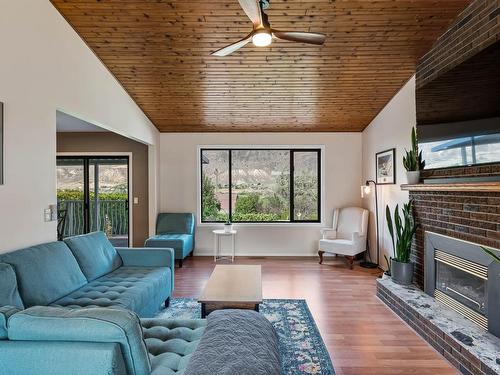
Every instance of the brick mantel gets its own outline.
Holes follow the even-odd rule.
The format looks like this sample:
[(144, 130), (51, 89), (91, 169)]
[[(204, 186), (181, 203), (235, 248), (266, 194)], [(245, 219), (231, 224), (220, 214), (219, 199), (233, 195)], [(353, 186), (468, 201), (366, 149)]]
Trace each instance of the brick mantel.
[(401, 185), (402, 190), (418, 192), (416, 191), (432, 191), (439, 192), (437, 191), (464, 192), (500, 192), (500, 182), (482, 182), (478, 183), (455, 183), (437, 184), (431, 183), (427, 184)]

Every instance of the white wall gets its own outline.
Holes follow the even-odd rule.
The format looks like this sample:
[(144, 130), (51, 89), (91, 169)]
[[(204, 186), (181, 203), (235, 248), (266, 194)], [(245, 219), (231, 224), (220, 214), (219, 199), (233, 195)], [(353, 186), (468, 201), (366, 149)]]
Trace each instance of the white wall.
[[(237, 255), (266, 255), (270, 256), (293, 255), (303, 256), (317, 254), (317, 242), (320, 237), (320, 229), (325, 225), (331, 225), (331, 214), (334, 207), (348, 205), (359, 205), (361, 201), (360, 194), (361, 172), (361, 133), (281, 133), (254, 133), (240, 134), (229, 133), (207, 134), (197, 133), (193, 134), (160, 134), (160, 187), (160, 210), (166, 212), (195, 212), (198, 216), (197, 205), (197, 167), (197, 146), (202, 145), (324, 145), (324, 190), (323, 215), (326, 223), (318, 224), (281, 224), (277, 225), (267, 224), (240, 224), (234, 226), (238, 230)], [(213, 255), (213, 239), (211, 231), (216, 228), (221, 228), (221, 224), (215, 225), (203, 224), (197, 228), (196, 255)]]
[[(385, 253), (388, 258), (393, 255), (392, 245), (385, 218), (385, 206), (390, 205), (392, 213), (396, 204), (406, 203), (408, 199), (408, 192), (402, 191), (400, 185), (406, 183), (406, 175), (402, 163), (402, 159), (405, 148), (410, 148), (410, 138), (411, 128), (416, 125), (415, 88), (415, 77), (413, 76), (391, 100), (362, 133), (363, 163), (363, 181), (370, 180), (375, 180), (375, 153), (396, 147), (396, 185), (378, 185), (380, 245), (380, 263), (385, 270), (386, 263), (383, 257)], [(372, 259), (376, 262), (376, 243), (375, 206), (374, 193), (363, 199), (363, 206), (372, 212), (370, 219), (370, 251)]]
[(125, 136), (152, 145), (158, 143), (159, 133), (125, 91), (51, 4), (48, 0), (0, 0), (0, 101), (5, 102), (5, 185), (0, 186), (0, 253), (25, 246), (56, 239), (56, 226), (54, 222), (47, 223), (43, 222), (43, 209), (56, 202), (56, 177), (55, 168), (56, 146), (56, 109), (60, 110)]

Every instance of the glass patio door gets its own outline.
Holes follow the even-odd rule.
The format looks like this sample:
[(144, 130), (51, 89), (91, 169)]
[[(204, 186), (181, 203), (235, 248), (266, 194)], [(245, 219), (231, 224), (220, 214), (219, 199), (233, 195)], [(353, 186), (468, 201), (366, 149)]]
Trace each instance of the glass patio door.
[(129, 162), (128, 157), (120, 156), (103, 156), (79, 157), (57, 156), (57, 192), (59, 216), (64, 223), (61, 230), (62, 237), (66, 237), (96, 231), (104, 231), (114, 246), (128, 246), (129, 242)]

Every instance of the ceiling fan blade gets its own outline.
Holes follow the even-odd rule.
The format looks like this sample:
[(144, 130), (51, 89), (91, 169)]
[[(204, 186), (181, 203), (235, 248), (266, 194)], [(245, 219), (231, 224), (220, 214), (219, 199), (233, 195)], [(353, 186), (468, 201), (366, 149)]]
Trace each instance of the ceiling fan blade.
[(300, 42), (310, 44), (320, 45), (324, 44), (326, 38), (325, 34), (320, 33), (302, 32), (289, 31), (285, 31), (271, 30), (274, 36), (279, 39), (296, 42)]
[(246, 14), (252, 22), (254, 26), (254, 29), (261, 27), (263, 23), (262, 22), (262, 15), (260, 5), (260, 1), (258, 0), (238, 0), (240, 4), (241, 7)]
[(246, 37), (236, 42), (216, 51), (211, 54), (212, 55), (221, 57), (226, 56), (234, 52), (243, 47), (251, 41), (252, 37), (252, 33)]

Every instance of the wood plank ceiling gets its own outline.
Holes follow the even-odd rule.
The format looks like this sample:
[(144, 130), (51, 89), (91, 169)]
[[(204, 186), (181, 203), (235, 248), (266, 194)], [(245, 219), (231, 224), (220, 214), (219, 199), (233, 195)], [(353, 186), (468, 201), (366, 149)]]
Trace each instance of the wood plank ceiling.
[(273, 43), (271, 47), (258, 48), (250, 44), (238, 52), (225, 58), (213, 57), (210, 53), (245, 36), (251, 29), (251, 24), (235, 0), (141, 0), (50, 0), (116, 77), (161, 132), (252, 131), (362, 131), (413, 73), (417, 62), (470, 0), (271, 0), (271, 8), (267, 11), (272, 27), (283, 30), (311, 31), (327, 33), (327, 42), (321, 47), (281, 41)]

